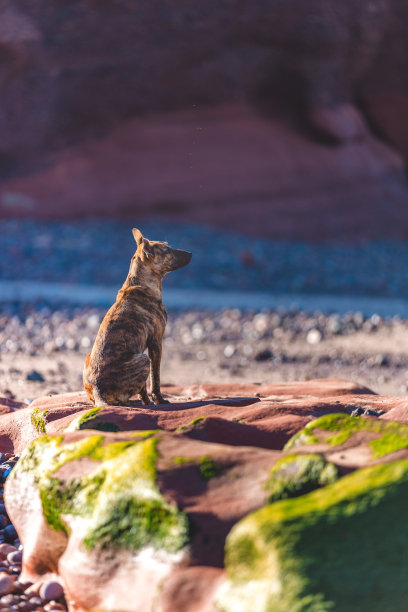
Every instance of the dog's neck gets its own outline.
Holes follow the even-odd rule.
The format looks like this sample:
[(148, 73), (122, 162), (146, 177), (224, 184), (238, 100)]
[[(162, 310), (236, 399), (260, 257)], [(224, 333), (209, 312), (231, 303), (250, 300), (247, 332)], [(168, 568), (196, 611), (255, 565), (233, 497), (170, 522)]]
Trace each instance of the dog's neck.
[(155, 272), (150, 266), (139, 259), (132, 260), (128, 275), (122, 289), (127, 289), (136, 286), (142, 288), (144, 292), (159, 300), (162, 300), (162, 277)]

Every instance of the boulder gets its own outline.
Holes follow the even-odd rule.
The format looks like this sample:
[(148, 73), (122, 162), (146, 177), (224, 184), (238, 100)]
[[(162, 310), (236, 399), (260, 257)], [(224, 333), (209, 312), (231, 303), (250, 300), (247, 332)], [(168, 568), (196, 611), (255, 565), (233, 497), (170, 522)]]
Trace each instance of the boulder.
[[(22, 580), (36, 580), (58, 574), (64, 583), (67, 597), (78, 609), (145, 610), (150, 608), (165, 577), (188, 565), (223, 568), (223, 543), (231, 526), (244, 516), (265, 503), (267, 495), (264, 484), (270, 469), (279, 456), (280, 452), (199, 442), (168, 433), (144, 431), (112, 434), (93, 431), (81, 431), (57, 436), (44, 436), (35, 441), (25, 450), (6, 483), (7, 511), (24, 545)], [(178, 591), (175, 576), (167, 589)], [(211, 576), (218, 580), (219, 570)]]
[(407, 597), (404, 510), (408, 496), (408, 424), (386, 418), (405, 409), (406, 399), (377, 396), (366, 388), (339, 380), (317, 380), (299, 383), (255, 385), (197, 385), (189, 387), (162, 387), (173, 403), (160, 406), (92, 407), (82, 392), (41, 398), (28, 407), (0, 416), (0, 450), (25, 447), (16, 466), (7, 477), (4, 494), (7, 511), (24, 547), (22, 581), (61, 582), (71, 611), (83, 612), (92, 610), (144, 612), (154, 607), (163, 612), (242, 612), (295, 611), (322, 612), (333, 609), (340, 612), (404, 610)]
[(408, 586), (404, 577), (407, 566), (405, 544), (408, 533), (405, 509), (408, 498), (408, 460), (403, 459), (358, 470), (327, 486), (303, 496), (273, 503), (250, 515), (234, 526), (227, 539), (225, 563), (228, 578), (217, 593), (217, 602), (224, 612), (269, 611), (290, 612), (296, 610), (315, 612), (334, 610), (341, 612), (404, 610), (408, 594)]
[(228, 577), (217, 592), (217, 602), (225, 612), (258, 610), (264, 612), (272, 609), (287, 612), (294, 610), (316, 611), (403, 610), (408, 593), (408, 586), (402, 577), (406, 566), (405, 544), (406, 526), (404, 509), (408, 496), (408, 426), (397, 422), (382, 422), (378, 418), (332, 414), (313, 420), (284, 446), (288, 454), (276, 462), (266, 483), (270, 504), (246, 517), (233, 527), (226, 541), (225, 566)]

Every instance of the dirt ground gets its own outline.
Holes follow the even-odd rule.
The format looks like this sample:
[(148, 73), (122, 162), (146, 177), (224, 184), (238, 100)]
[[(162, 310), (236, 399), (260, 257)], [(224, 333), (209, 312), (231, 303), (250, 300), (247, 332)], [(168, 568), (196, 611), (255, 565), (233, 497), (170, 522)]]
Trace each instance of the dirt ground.
[[(375, 332), (358, 331), (353, 334), (323, 339), (313, 346), (303, 338), (289, 342), (284, 338), (275, 338), (270, 342), (260, 341), (252, 344), (242, 341), (231, 345), (219, 342), (203, 342), (183, 346), (166, 339), (162, 364), (162, 383), (185, 384), (216, 382), (276, 382), (331, 377), (345, 378), (365, 385), (381, 394), (404, 396), (408, 394), (408, 328), (404, 325), (396, 323), (389, 327), (381, 327)], [(81, 375), (85, 354), (72, 351), (61, 351), (46, 355), (31, 356), (22, 354), (2, 354), (0, 361), (0, 396), (11, 394), (18, 400), (28, 402), (42, 395), (78, 390), (82, 389)], [(31, 381), (26, 378), (33, 370), (41, 375), (44, 381)], [(268, 350), (281, 357), (262, 358), (262, 350)]]

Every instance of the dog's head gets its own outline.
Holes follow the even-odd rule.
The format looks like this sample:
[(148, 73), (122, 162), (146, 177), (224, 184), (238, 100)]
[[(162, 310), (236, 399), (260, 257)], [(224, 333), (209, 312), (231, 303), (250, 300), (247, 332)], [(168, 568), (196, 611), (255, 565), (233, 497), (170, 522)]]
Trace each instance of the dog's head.
[(138, 247), (135, 256), (148, 265), (158, 274), (163, 277), (167, 273), (187, 265), (190, 261), (192, 256), (190, 252), (171, 248), (167, 243), (158, 241), (150, 241), (143, 237), (142, 233), (134, 227), (132, 231)]

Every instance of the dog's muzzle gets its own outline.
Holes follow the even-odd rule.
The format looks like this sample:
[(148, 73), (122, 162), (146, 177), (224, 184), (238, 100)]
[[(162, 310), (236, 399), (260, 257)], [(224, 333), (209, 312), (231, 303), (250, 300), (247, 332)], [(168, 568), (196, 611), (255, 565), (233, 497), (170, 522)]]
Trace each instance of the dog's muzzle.
[(176, 269), (185, 266), (190, 262), (192, 257), (192, 253), (186, 251), (180, 250), (176, 250), (174, 251), (175, 259)]

